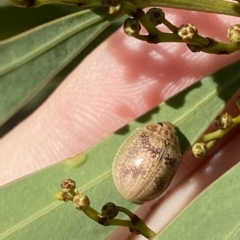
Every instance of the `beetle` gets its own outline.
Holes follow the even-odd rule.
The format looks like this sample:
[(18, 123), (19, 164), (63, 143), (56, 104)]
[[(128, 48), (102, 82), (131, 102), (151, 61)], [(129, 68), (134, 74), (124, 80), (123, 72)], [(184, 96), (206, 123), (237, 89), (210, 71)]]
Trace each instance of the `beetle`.
[(121, 195), (126, 199), (132, 202), (139, 203), (143, 203), (147, 201), (152, 200), (160, 196), (169, 186), (181, 162), (181, 149), (175, 128), (171, 123), (166, 121), (167, 122), (151, 123), (141, 128), (137, 128), (123, 143), (118, 150), (113, 163), (112, 172), (114, 184)]

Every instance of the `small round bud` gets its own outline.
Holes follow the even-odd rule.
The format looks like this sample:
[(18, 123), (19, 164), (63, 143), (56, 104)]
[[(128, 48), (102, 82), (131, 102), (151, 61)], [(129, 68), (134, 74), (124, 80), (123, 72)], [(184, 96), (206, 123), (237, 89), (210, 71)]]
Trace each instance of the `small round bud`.
[(215, 124), (218, 128), (222, 129), (226, 129), (230, 127), (232, 123), (232, 116), (230, 114), (226, 113), (219, 115), (215, 120)]
[(62, 191), (67, 193), (75, 189), (76, 185), (75, 186), (75, 181), (74, 181), (70, 179), (68, 179), (64, 180), (61, 184), (61, 187)]
[(103, 218), (112, 219), (116, 217), (118, 213), (118, 211), (117, 207), (114, 203), (110, 202), (107, 203), (103, 206), (101, 210), (101, 214), (99, 214), (99, 217)]
[(162, 23), (165, 19), (165, 13), (161, 10), (163, 9), (157, 8), (151, 8), (146, 14), (151, 22), (156, 26)]
[(197, 158), (199, 158), (203, 157), (206, 153), (207, 152), (207, 148), (205, 144), (203, 143), (195, 143), (192, 148), (193, 155)]
[(90, 206), (90, 201), (87, 195), (79, 193), (80, 194), (75, 195), (73, 198), (73, 203), (75, 207), (76, 208), (80, 210), (84, 210), (86, 207)]
[(132, 36), (139, 34), (141, 27), (141, 26), (137, 20), (133, 18), (129, 18), (125, 20), (123, 28), (124, 31), (127, 35)]
[(236, 101), (236, 104), (240, 111), (240, 96), (239, 96)]
[(236, 25), (231, 26), (228, 30), (227, 36), (230, 40), (232, 43), (236, 43), (240, 42), (240, 24), (236, 24)]
[(58, 200), (68, 202), (66, 201), (72, 200), (72, 195), (71, 197), (68, 193), (61, 191), (59, 193), (58, 191), (55, 195), (55, 198)]
[(192, 40), (194, 36), (196, 36), (198, 32), (195, 26), (191, 24), (184, 24), (183, 26), (182, 24), (178, 30), (178, 35), (182, 38), (184, 42), (191, 42), (191, 40)]
[(120, 1), (118, 0), (104, 0), (102, 3), (103, 6), (108, 6), (109, 8), (108, 12), (110, 13), (108, 14), (113, 14), (119, 11), (121, 7)]
[(59, 191), (61, 192), (57, 192), (55, 195), (55, 198), (58, 200), (63, 201), (64, 199), (64, 195), (63, 197), (64, 193), (65, 192)]

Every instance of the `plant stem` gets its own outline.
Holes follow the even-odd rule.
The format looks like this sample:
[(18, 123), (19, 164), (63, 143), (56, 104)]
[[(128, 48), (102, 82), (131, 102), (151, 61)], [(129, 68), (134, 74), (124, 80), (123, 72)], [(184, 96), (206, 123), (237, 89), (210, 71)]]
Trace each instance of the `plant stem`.
[(226, 133), (237, 125), (240, 124), (240, 115), (232, 119), (232, 123), (231, 127), (230, 127), (226, 129), (220, 129), (211, 133), (205, 134), (199, 139), (199, 142), (207, 142), (218, 139), (222, 138)]
[(178, 27), (175, 26), (170, 22), (166, 19), (163, 21), (163, 23), (168, 29), (174, 33), (177, 33), (178, 31)]
[[(89, 206), (86, 206), (82, 211), (90, 218), (95, 221), (104, 226), (113, 226), (111, 225), (118, 226), (122, 226), (127, 227), (131, 229), (136, 229), (141, 234), (145, 237), (149, 239), (150, 238), (152, 238), (156, 236), (156, 233), (154, 232), (149, 228), (146, 225), (143, 221), (130, 211), (122, 207), (118, 207), (119, 209), (120, 210), (125, 213), (129, 216), (131, 216), (131, 222), (130, 220), (114, 219), (100, 218), (99, 215), (100, 213), (96, 211), (96, 210)], [(134, 216), (136, 220), (133, 224), (132, 219)]]

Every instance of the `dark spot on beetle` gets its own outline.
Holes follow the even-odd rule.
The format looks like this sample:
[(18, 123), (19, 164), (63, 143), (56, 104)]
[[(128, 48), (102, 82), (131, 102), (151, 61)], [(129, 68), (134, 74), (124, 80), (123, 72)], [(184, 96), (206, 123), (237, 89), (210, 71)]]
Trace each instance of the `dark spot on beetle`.
[(166, 163), (164, 164), (169, 165), (173, 168), (177, 167), (176, 166), (177, 160), (176, 158), (171, 158), (169, 154), (167, 154), (164, 156), (165, 162)]

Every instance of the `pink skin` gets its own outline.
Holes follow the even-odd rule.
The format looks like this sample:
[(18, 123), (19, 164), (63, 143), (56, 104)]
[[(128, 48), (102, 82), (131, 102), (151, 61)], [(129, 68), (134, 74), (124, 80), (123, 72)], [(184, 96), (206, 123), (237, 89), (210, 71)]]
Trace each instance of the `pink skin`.
[[(221, 56), (190, 52), (184, 44), (148, 44), (126, 36), (123, 31), (119, 30), (87, 57), (66, 79), (49, 99), (34, 113), (3, 138), (0, 142), (0, 185), (3, 185), (23, 176), (83, 151), (114, 131), (143, 114), (166, 99), (203, 77), (224, 66), (239, 59), (240, 53), (225, 56)], [(239, 143), (240, 131), (235, 131), (234, 139), (220, 147), (215, 147), (216, 154), (203, 160), (195, 160), (189, 152), (185, 157), (177, 175), (168, 192), (161, 198), (146, 204), (141, 208), (139, 214), (146, 219), (148, 223), (155, 231), (159, 231), (185, 206), (207, 186), (219, 176), (232, 166), (239, 161), (240, 152)], [(168, 19), (178, 25), (189, 22), (195, 25), (202, 35), (227, 41), (226, 34), (228, 27), (239, 22), (237, 18), (200, 13), (172, 10), (166, 9)], [(130, 239), (128, 231), (121, 230), (121, 239)], [(235, 115), (239, 114), (233, 102), (230, 107)], [(132, 239), (144, 239), (138, 236)], [(117, 239), (116, 236), (109, 239)], [(157, 221), (152, 217), (157, 217)]]

